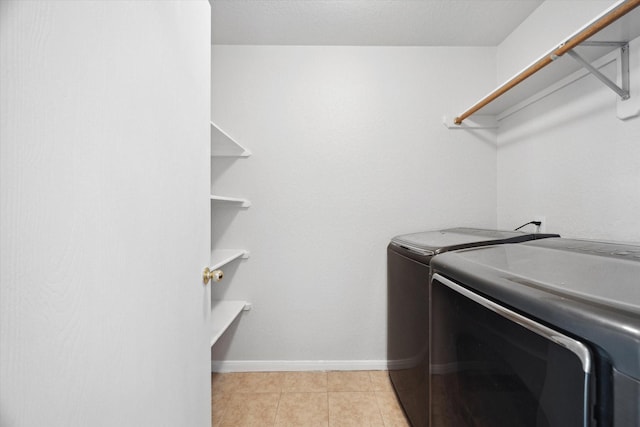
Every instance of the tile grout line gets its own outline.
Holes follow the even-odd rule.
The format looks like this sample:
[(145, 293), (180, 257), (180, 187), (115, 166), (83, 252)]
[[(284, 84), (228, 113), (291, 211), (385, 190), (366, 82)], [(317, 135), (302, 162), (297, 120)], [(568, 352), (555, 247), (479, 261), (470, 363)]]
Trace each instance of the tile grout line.
[[(376, 372), (369, 371), (366, 376), (368, 383), (366, 384), (360, 383), (360, 390), (369, 392), (375, 401), (382, 427), (389, 427), (395, 425), (395, 418), (392, 417), (387, 420), (384, 416), (387, 406), (385, 406), (386, 400), (387, 385), (382, 377)], [(328, 381), (324, 391), (308, 390), (286, 390), (284, 379), (278, 390), (278, 397), (273, 418), (271, 424), (265, 420), (265, 427), (270, 425), (274, 427), (278, 425), (278, 418), (281, 405), (283, 405), (284, 394), (290, 393), (311, 394), (322, 394), (324, 398), (326, 411), (325, 413), (326, 417), (327, 426), (331, 427), (331, 413), (329, 401), (332, 394), (338, 394), (342, 391), (338, 390), (330, 391)], [(215, 425), (222, 425), (229, 416), (229, 407), (224, 402), (219, 421)], [(226, 394), (226, 403), (228, 403), (229, 398), (237, 393)], [(346, 390), (341, 392), (358, 392), (356, 389)], [(252, 394), (252, 391), (246, 394)]]
[(378, 408), (378, 413), (382, 422), (383, 427), (386, 427), (386, 422), (382, 412), (382, 409), (380, 407), (380, 402), (379, 402), (377, 392), (373, 384), (372, 374), (370, 370), (369, 373), (370, 387), (373, 393), (373, 396), (376, 403), (376, 407)]
[(281, 400), (282, 400), (282, 388), (281, 386), (278, 400), (278, 402), (276, 406), (276, 409), (272, 425), (275, 427), (277, 422), (279, 409)]

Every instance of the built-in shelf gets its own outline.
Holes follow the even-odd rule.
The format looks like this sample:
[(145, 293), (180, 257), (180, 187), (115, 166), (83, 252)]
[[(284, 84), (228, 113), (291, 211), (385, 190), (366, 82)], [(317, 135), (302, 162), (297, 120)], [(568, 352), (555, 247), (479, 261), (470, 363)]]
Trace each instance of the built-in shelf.
[[(245, 301), (231, 300), (219, 300), (214, 297), (211, 302), (211, 334), (210, 343), (212, 347), (239, 315), (244, 310), (249, 310), (252, 306)], [(211, 157), (249, 157), (252, 153), (236, 141), (227, 133), (214, 123), (210, 121), (211, 135)], [(219, 275), (218, 279), (222, 278), (222, 271), (215, 272), (237, 259), (249, 257), (249, 252), (242, 249), (216, 249), (211, 251), (211, 264), (208, 269)], [(227, 204), (233, 207), (241, 207), (246, 208), (251, 206), (251, 202), (244, 198), (223, 196), (211, 193), (210, 198), (213, 204)], [(214, 284), (212, 282), (212, 295), (215, 295)], [(212, 215), (216, 214), (212, 205)]]
[[(211, 305), (211, 339), (210, 343), (212, 347), (215, 343), (243, 310), (249, 310), (252, 306), (245, 301), (229, 300), (212, 300)], [(238, 249), (236, 250), (213, 250), (211, 256), (211, 270), (219, 269), (233, 261), (240, 258), (248, 258), (249, 252), (245, 250)], [(216, 286), (212, 282), (211, 286)]]
[(227, 300), (213, 300), (211, 307), (211, 332), (210, 345), (213, 346), (243, 310), (249, 310), (252, 306), (245, 301)]
[(236, 141), (227, 133), (214, 123), (210, 121), (211, 133), (211, 155), (214, 157), (249, 157), (252, 153)]
[(243, 258), (245, 259), (249, 257), (249, 251), (241, 249), (216, 249), (211, 252), (211, 264), (210, 269), (213, 270), (218, 269), (231, 262), (239, 258)]
[(249, 200), (242, 198), (229, 197), (216, 195), (211, 195), (211, 200), (215, 202), (227, 203), (241, 205), (239, 206), (245, 208), (251, 206), (251, 202)]
[[(444, 124), (450, 128), (471, 128), (494, 127), (498, 126), (482, 116), (489, 115), (499, 120), (524, 105), (541, 98), (541, 93), (549, 94), (558, 89), (558, 82), (564, 81), (564, 85), (568, 84), (566, 79), (576, 79), (593, 72), (585, 69), (579, 58), (575, 58), (576, 54), (589, 64), (617, 51), (624, 52), (623, 44), (640, 36), (640, 0), (620, 0), (601, 14), (567, 37), (520, 72), (457, 116), (445, 117)], [(638, 96), (634, 95), (635, 99), (631, 101), (618, 97), (619, 109), (621, 103), (637, 103)], [(611, 60), (593, 64), (596, 69), (616, 59), (614, 55)], [(627, 118), (638, 113), (628, 113), (619, 118)], [(469, 117), (468, 124), (461, 123)], [(621, 63), (622, 52), (617, 60)], [(471, 116), (477, 113), (480, 116)]]

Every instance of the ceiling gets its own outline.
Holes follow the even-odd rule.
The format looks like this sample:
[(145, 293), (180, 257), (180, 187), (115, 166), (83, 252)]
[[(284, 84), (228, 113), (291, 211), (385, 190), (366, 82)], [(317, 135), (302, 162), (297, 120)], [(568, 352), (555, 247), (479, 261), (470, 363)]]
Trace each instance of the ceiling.
[(544, 0), (210, 0), (212, 7), (212, 44), (281, 45), (366, 45), (389, 46), (496, 46), (541, 4)]

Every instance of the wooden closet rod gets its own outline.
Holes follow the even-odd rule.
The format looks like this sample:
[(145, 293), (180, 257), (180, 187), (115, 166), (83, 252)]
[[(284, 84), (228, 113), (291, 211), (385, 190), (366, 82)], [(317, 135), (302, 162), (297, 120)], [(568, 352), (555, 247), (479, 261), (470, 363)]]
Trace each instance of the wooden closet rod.
[(555, 60), (580, 44), (621, 17), (625, 15), (640, 5), (640, 0), (627, 0), (578, 33), (544, 57), (498, 88), (460, 115), (454, 119), (454, 124), (460, 125), (464, 120), (511, 89)]

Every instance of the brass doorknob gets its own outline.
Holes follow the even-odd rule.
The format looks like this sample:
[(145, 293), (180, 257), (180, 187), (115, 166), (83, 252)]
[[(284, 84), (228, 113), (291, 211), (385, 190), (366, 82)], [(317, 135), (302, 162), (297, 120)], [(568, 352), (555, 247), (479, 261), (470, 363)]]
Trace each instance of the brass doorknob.
[(222, 279), (224, 275), (223, 271), (219, 269), (215, 270), (211, 270), (207, 267), (206, 267), (203, 272), (203, 281), (205, 285), (209, 283), (210, 280), (213, 280), (214, 282), (218, 282)]

